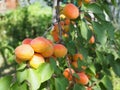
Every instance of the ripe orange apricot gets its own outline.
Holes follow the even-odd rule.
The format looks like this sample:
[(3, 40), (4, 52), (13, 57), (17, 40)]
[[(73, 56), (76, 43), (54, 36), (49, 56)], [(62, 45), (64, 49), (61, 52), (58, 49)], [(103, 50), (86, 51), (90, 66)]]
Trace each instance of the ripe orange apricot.
[(79, 15), (79, 10), (74, 4), (70, 3), (66, 5), (63, 9), (63, 13), (67, 18), (72, 19), (76, 19)]
[(40, 54), (42, 54), (43, 55), (41, 56), (48, 57), (52, 56), (54, 51), (53, 45), (49, 40), (49, 48)]
[(40, 64), (45, 62), (44, 58), (43, 57), (41, 54), (35, 53), (31, 59), (30, 58), (29, 64), (30, 66), (36, 69), (38, 68)]
[(88, 84), (89, 80), (87, 76), (84, 72), (80, 72), (76, 74), (79, 76), (79, 80), (78, 78), (75, 79), (77, 83), (84, 85)]
[(64, 45), (60, 44), (55, 44), (54, 47), (54, 51), (53, 55), (56, 57), (64, 57), (67, 53), (67, 49)]
[(80, 59), (81, 60), (83, 60), (83, 55), (79, 53), (75, 54), (74, 53), (73, 60), (74, 61), (76, 61)]
[(94, 44), (95, 41), (95, 37), (92, 35), (89, 41), (90, 44)]
[(88, 4), (89, 2), (90, 4), (91, 0), (84, 0), (84, 2)]
[(15, 57), (15, 61), (19, 64), (21, 64), (23, 61), (18, 58), (19, 57)]
[(32, 40), (30, 44), (34, 50), (36, 52), (41, 53), (48, 49), (49, 47), (48, 40), (43, 37), (36, 37), (36, 38)]
[(27, 38), (23, 40), (22, 43), (23, 44), (31, 44), (29, 43), (33, 40), (31, 38)]
[[(72, 74), (76, 73), (75, 72), (72, 68), (66, 68), (63, 73), (63, 76), (69, 80), (70, 81), (73, 79)], [(71, 73), (70, 71), (71, 69)]]
[(16, 58), (17, 56), (20, 60), (24, 61), (31, 60), (29, 59), (33, 56), (34, 52), (33, 48), (28, 44), (23, 44), (21, 45), (16, 47), (15, 52)]

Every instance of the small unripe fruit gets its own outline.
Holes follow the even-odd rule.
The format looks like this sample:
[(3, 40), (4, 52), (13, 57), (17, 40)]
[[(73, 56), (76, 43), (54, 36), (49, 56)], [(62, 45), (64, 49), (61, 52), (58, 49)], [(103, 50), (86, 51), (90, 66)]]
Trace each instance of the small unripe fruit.
[(66, 18), (65, 21), (64, 19), (65, 25), (69, 25), (70, 23), (70, 19)]
[(38, 37), (34, 39), (33, 39), (30, 44), (34, 50), (34, 51), (38, 53), (42, 53), (43, 52), (49, 48), (48, 40), (43, 37)]
[(23, 44), (21, 45), (16, 47), (15, 52), (16, 57), (23, 61), (31, 60), (29, 59), (33, 56), (34, 52), (33, 48), (28, 44)]
[(31, 44), (29, 43), (33, 40), (31, 38), (27, 38), (23, 40), (22, 43), (23, 44)]
[(51, 34), (53, 38), (54, 41), (57, 42), (60, 40), (59, 36), (59, 32), (55, 30), (53, 30)]
[(79, 15), (79, 10), (75, 5), (70, 3), (71, 4), (67, 4), (63, 9), (63, 13), (67, 18), (72, 19), (76, 19)]
[(67, 49), (64, 45), (60, 44), (55, 44), (54, 47), (54, 51), (53, 55), (56, 57), (64, 57), (67, 53)]
[(79, 76), (79, 80), (78, 78), (75, 79), (77, 83), (84, 85), (88, 84), (89, 80), (87, 76), (84, 72), (81, 72), (76, 74)]
[(45, 61), (42, 55), (35, 53), (31, 59), (30, 58), (29, 64), (30, 66), (36, 69), (38, 68), (40, 64), (44, 63)]
[(78, 6), (80, 6), (81, 8), (82, 4), (82, 0), (78, 0)]
[(96, 37), (92, 36), (89, 41), (90, 44), (94, 44), (95, 40), (95, 38)]
[[(63, 73), (64, 77), (68, 79), (70, 81), (73, 79), (72, 74), (76, 73), (75, 72), (72, 68), (66, 68)], [(71, 73), (70, 71), (71, 69)]]
[(70, 30), (70, 26), (69, 25), (65, 25), (63, 29), (64, 32), (68, 32)]
[(64, 14), (60, 14), (60, 19), (65, 19), (66, 18)]
[(74, 68), (78, 68), (78, 64), (77, 61), (74, 61), (70, 64), (72, 64)]
[(76, 61), (80, 59), (81, 60), (83, 60), (83, 58), (82, 54), (78, 53), (76, 54), (74, 54), (73, 59), (73, 61)]

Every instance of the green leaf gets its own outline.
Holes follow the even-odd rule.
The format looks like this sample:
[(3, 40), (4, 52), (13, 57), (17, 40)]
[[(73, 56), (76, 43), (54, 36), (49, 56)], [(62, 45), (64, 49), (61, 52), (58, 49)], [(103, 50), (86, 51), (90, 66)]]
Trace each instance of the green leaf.
[(93, 26), (94, 29), (97, 37), (98, 42), (102, 43), (100, 44), (105, 44), (107, 40), (106, 30), (102, 27), (104, 26), (102, 25), (97, 22), (92, 22)]
[(46, 63), (42, 63), (44, 64), (41, 64), (39, 68), (37, 70), (33, 69), (30, 68), (20, 72), (21, 71), (17, 72), (17, 79), (19, 83), (22, 83), (24, 81), (28, 81), (29, 87), (30, 85), (31, 90), (36, 90), (40, 87), (41, 83), (46, 81), (46, 80), (50, 79), (54, 71), (51, 67), (50, 64)]
[(19, 72), (17, 72), (17, 79), (19, 83), (22, 83), (23, 81), (27, 81), (31, 89), (32, 90), (37, 90), (40, 86), (41, 82), (41, 78), (37, 72), (36, 70), (32, 69), (26, 69), (26, 70)]
[(17, 82), (13, 84), (10, 90), (27, 90), (27, 85), (28, 84), (24, 83), (21, 85), (20, 83), (20, 86), (18, 82)]
[(25, 71), (20, 71), (16, 73), (17, 80), (20, 84), (21, 83), (27, 78), (27, 70), (23, 70)]
[(116, 6), (117, 4), (116, 0), (111, 0), (113, 5)]
[(60, 77), (62, 78), (55, 78), (55, 87), (56, 89), (54, 90), (66, 90), (66, 88), (68, 85), (68, 81), (64, 78)]
[(113, 90), (112, 80), (107, 76), (104, 76), (101, 81), (104, 86), (107, 90)]
[(116, 61), (111, 60), (111, 63), (110, 63), (112, 67), (114, 72), (119, 76), (120, 76), (120, 60), (116, 60)]
[(93, 90), (101, 90), (100, 86), (98, 85), (97, 85), (93, 87)]
[(0, 79), (0, 90), (9, 90), (11, 83), (12, 77), (10, 76), (5, 76), (1, 78)]
[(19, 63), (17, 70), (21, 70), (25, 68), (26, 66), (26, 64), (25, 63), (21, 63), (20, 65)]
[(91, 4), (90, 4), (86, 6), (87, 8), (87, 10), (92, 11), (94, 13), (99, 14), (103, 13), (103, 11), (99, 5), (95, 3)]
[(51, 66), (54, 70), (55, 74), (61, 74), (61, 72), (57, 65), (56, 61), (54, 59), (50, 58), (50, 62)]
[(86, 24), (83, 20), (80, 24), (81, 34), (83, 38), (87, 40), (88, 36), (88, 29)]
[(79, 84), (75, 84), (73, 88), (73, 90), (86, 90), (84, 86)]
[(28, 81), (28, 85), (30, 82), (30, 89), (32, 90), (36, 90), (40, 87), (41, 83), (41, 78), (37, 72), (35, 71), (37, 70), (32, 69), (28, 69), (27, 72), (27, 76), (26, 80)]
[(112, 24), (112, 23), (105, 21), (107, 22), (102, 22), (104, 29), (108, 30), (107, 31), (108, 36), (112, 39), (114, 40), (114, 30), (115, 28)]
[(89, 67), (90, 71), (95, 75), (96, 75), (96, 70), (93, 64), (92, 63)]
[(54, 70), (49, 63), (43, 63), (43, 65), (42, 63), (38, 69), (38, 73), (41, 79), (41, 82), (44, 82), (51, 78), (51, 77), (54, 72)]

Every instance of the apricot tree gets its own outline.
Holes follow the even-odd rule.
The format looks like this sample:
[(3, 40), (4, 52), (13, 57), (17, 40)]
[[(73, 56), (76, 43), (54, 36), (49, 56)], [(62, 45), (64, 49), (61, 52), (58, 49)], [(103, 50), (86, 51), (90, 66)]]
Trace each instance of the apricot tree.
[[(15, 54), (17, 64), (16, 67), (16, 71), (15, 75), (2, 77), (0, 80), (0, 90), (7, 90), (8, 88), (11, 90), (22, 90), (20, 89), (27, 90), (113, 90), (113, 86), (111, 78), (112, 77), (111, 70), (118, 76), (120, 76), (120, 56), (119, 52), (120, 48), (117, 48), (114, 41), (114, 32), (115, 28), (110, 20), (110, 16), (107, 4), (104, 5), (104, 0), (99, 0), (95, 1), (91, 0), (55, 0), (57, 4), (55, 7), (56, 13), (55, 17), (56, 21), (52, 23), (51, 28), (46, 31), (42, 36), (38, 36), (34, 38), (29, 37), (23, 40), (20, 45), (15, 48)], [(109, 2), (112, 4), (114, 2)]]

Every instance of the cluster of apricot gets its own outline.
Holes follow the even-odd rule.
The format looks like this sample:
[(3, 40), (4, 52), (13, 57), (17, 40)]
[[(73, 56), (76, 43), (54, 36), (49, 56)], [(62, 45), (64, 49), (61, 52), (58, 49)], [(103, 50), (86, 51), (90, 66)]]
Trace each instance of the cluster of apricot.
[(54, 27), (51, 33), (51, 35), (52, 35), (55, 42), (58, 42), (60, 40), (59, 36), (60, 38), (59, 33), (60, 30), (59, 30), (61, 26), (61, 28), (62, 36), (66, 38), (69, 37), (68, 32), (69, 32), (69, 28), (71, 21), (72, 20), (76, 19), (79, 15), (79, 10), (74, 4), (70, 3), (68, 4), (63, 8), (61, 12), (62, 12), (60, 16), (60, 21), (61, 19), (60, 23), (59, 21), (60, 25), (59, 27), (58, 23), (54, 24)]
[[(92, 90), (92, 87), (88, 86), (87, 85), (89, 81), (90, 78), (88, 74), (85, 73), (85, 71), (87, 67), (85, 66), (81, 66), (81, 71), (79, 71), (77, 70), (78, 66), (78, 60), (82, 61), (83, 59), (83, 55), (81, 53), (78, 53), (74, 54), (75, 55), (69, 57), (70, 60), (70, 64), (74, 67), (72, 68), (66, 68), (63, 72), (63, 76), (70, 81), (73, 81), (77, 83), (85, 86), (86, 90)], [(77, 74), (77, 77), (74, 76), (74, 74)]]
[[(52, 29), (51, 34), (53, 38), (53, 39), (55, 42), (59, 42), (60, 40), (60, 33), (59, 35), (60, 31), (59, 29), (61, 29), (62, 35), (62, 37), (67, 38), (69, 37), (69, 34), (68, 33), (70, 29), (70, 25), (71, 23), (74, 24), (74, 21), (71, 21), (78, 18), (80, 14), (78, 7), (77, 8), (74, 4), (70, 3), (68, 4), (66, 4), (65, 7), (64, 6), (61, 12), (60, 18), (60, 22), (59, 23), (55, 23), (54, 26), (53, 31)], [(93, 44), (95, 41), (95, 37), (92, 35), (89, 41), (90, 44)], [(83, 2), (90, 3), (91, 0), (86, 0)], [(78, 3), (82, 2), (83, 1), (79, 0)]]
[[(70, 68), (66, 68), (63, 73), (64, 77), (68, 79), (69, 81), (73, 81), (79, 84), (83, 85), (87, 85), (89, 81), (89, 79), (86, 73), (82, 71), (81, 72), (75, 72), (74, 69)], [(77, 74), (77, 77), (73, 76), (73, 74), (77, 73), (75, 74)], [(88, 87), (87, 86), (87, 88), (88, 88)]]
[(51, 57), (57, 57), (55, 58), (59, 57), (57, 58), (64, 57), (67, 53), (67, 49), (64, 45), (60, 44), (55, 44), (50, 40), (47, 39), (43, 37), (37, 37), (33, 39), (27, 38), (23, 40), (21, 45), (17, 46), (15, 50), (16, 62), (18, 63), (25, 62), (29, 62), (27, 63), (31, 66), (30, 67), (37, 69), (41, 63), (44, 63), (46, 59), (50, 58)]

